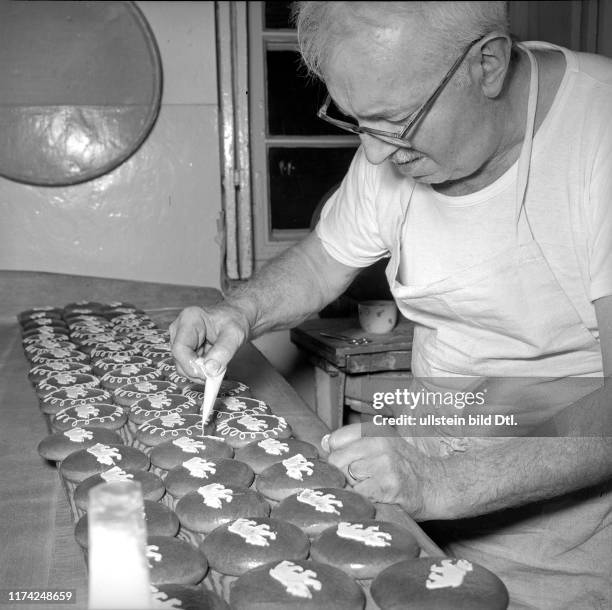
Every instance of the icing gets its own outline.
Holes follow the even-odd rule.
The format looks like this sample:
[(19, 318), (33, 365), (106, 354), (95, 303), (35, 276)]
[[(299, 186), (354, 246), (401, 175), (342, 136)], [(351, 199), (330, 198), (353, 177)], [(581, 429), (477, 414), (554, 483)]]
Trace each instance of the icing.
[(289, 446), (285, 443), (283, 443), (273, 438), (269, 438), (263, 440), (258, 443), (258, 446), (262, 448), (267, 454), (274, 455), (280, 455), (289, 452)]
[(86, 405), (79, 405), (75, 407), (75, 412), (77, 417), (83, 419), (87, 419), (93, 417), (97, 417), (99, 414), (99, 409), (93, 405), (90, 404)]
[(188, 437), (181, 437), (181, 438), (173, 440), (172, 443), (180, 448), (183, 452), (188, 453), (197, 453), (199, 449), (204, 450), (206, 447), (204, 443), (193, 439)]
[(145, 382), (136, 383), (135, 385), (136, 389), (140, 391), (141, 392), (152, 392), (157, 390), (157, 386), (147, 381), (143, 381)]
[(185, 424), (185, 419), (177, 412), (172, 412), (166, 414), (159, 417), (162, 426), (166, 427), (171, 428)]
[(242, 409), (247, 408), (247, 404), (243, 401), (237, 398), (233, 397), (223, 398), (223, 402), (229, 411), (239, 411)]
[(101, 476), (105, 481), (110, 482), (121, 482), (130, 480), (134, 479), (134, 475), (123, 470), (119, 466), (115, 466), (107, 471), (101, 474)]
[(216, 474), (216, 463), (208, 461), (200, 457), (195, 457), (182, 463), (182, 466), (188, 470), (192, 476), (199, 478), (208, 478), (208, 474)]
[(151, 585), (151, 594), (152, 608), (157, 609), (179, 609), (183, 608), (182, 602), (176, 598), (171, 598), (165, 593), (157, 589), (155, 586)]
[(74, 428), (70, 430), (63, 433), (71, 442), (82, 443), (86, 440), (90, 440), (93, 438), (93, 434), (91, 431), (85, 430), (81, 428)]
[(64, 385), (75, 383), (77, 380), (77, 378), (71, 374), (66, 372), (62, 372), (55, 375), (54, 377), (57, 382)]
[(101, 443), (97, 443), (85, 451), (95, 456), (98, 462), (107, 465), (115, 465), (114, 458), (121, 460), (122, 456), (117, 448), (108, 446)]
[(214, 483), (198, 488), (197, 492), (202, 496), (204, 504), (212, 508), (218, 509), (222, 509), (222, 501), (224, 500), (229, 503), (233, 501), (233, 490), (219, 483)]
[(463, 560), (456, 560), (455, 564), (452, 559), (443, 559), (440, 565), (432, 564), (428, 578), (425, 584), (426, 588), (431, 590), (450, 587), (455, 588), (460, 587), (467, 573), (473, 570), (473, 566), (469, 561)]
[(256, 432), (260, 432), (268, 429), (268, 424), (264, 420), (258, 419), (251, 415), (244, 415), (237, 420), (237, 423), (245, 427), (249, 431)]
[(298, 493), (297, 498), (296, 496), (297, 501), (313, 506), (317, 512), (321, 512), (335, 514), (340, 514), (336, 507), (341, 508), (343, 507), (343, 502), (330, 493), (326, 494), (317, 490), (305, 489)]
[(121, 367), (121, 374), (124, 375), (131, 375), (139, 373), (141, 369), (137, 366), (133, 364), (129, 364)]
[(276, 540), (276, 533), (270, 530), (270, 526), (264, 523), (258, 524), (254, 521), (248, 519), (240, 518), (229, 524), (228, 531), (236, 534), (240, 536), (249, 544), (257, 546), (270, 546), (269, 540)]
[(312, 598), (311, 588), (316, 591), (322, 590), (322, 584), (317, 578), (317, 573), (312, 570), (304, 568), (290, 561), (284, 560), (269, 570), (270, 576), (282, 584), (288, 593), (297, 597), (308, 598)]
[(156, 409), (161, 409), (164, 407), (171, 406), (172, 402), (169, 398), (162, 394), (157, 394), (150, 397), (149, 400), (151, 406)]
[[(146, 545), (145, 550), (145, 554), (148, 560), (152, 560), (156, 562), (162, 562), (162, 555), (159, 551), (159, 546), (155, 545)], [(148, 561), (149, 568), (153, 568), (151, 561)]]
[(74, 387), (69, 387), (65, 389), (66, 394), (68, 398), (75, 399), (80, 397), (87, 396), (87, 390), (79, 385)]
[(290, 458), (282, 461), (283, 466), (285, 467), (287, 476), (294, 479), (302, 481), (303, 479), (303, 473), (310, 477), (313, 473), (313, 462), (309, 462), (303, 455), (298, 453)]
[(389, 533), (380, 531), (378, 525), (372, 525), (364, 528), (363, 524), (357, 523), (339, 522), (337, 529), (337, 535), (342, 538), (354, 540), (360, 542), (366, 546), (375, 547), (385, 547), (391, 545), (392, 537)]

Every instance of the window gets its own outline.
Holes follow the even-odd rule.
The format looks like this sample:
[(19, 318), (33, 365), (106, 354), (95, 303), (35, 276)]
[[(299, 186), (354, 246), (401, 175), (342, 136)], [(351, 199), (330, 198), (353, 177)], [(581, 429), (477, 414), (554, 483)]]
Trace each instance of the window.
[(325, 97), (325, 86), (308, 76), (300, 61), (295, 29), (290, 24), (290, 2), (250, 2), (248, 10), (249, 58), (249, 104), (251, 188), (253, 214), (255, 267), (259, 267), (267, 260), (293, 244), (308, 233), (313, 213), (324, 195), (344, 177), (360, 139), (335, 128), (316, 117), (316, 112)]

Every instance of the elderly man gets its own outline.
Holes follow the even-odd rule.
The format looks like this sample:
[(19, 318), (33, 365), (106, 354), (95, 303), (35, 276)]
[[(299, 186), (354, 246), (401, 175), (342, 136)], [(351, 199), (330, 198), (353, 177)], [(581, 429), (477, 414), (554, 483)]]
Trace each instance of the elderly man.
[(189, 308), (172, 324), (173, 350), (178, 366), (191, 377), (199, 377), (192, 360), (205, 350), (208, 371), (224, 366), (244, 342), (269, 330), (294, 326), (341, 294), (360, 269), (388, 255), (387, 279), (401, 312), (415, 323), (412, 371), (417, 378), (574, 378), (598, 380), (597, 389), (574, 391), (579, 384), (565, 385), (573, 392), (570, 406), (555, 413), (556, 438), (545, 438), (547, 411), (528, 403), (525, 410), (542, 432), (537, 437), (482, 439), (444, 433), (409, 442), (401, 434), (365, 435), (353, 426), (334, 431), (329, 439), (330, 461), (344, 470), (357, 491), (379, 501), (399, 504), (417, 519), (441, 522), (450, 551), (495, 571), (509, 587), (512, 608), (604, 608), (612, 603), (612, 448), (610, 442), (611, 390), (604, 381), (612, 372), (612, 61), (542, 43), (514, 44), (508, 33), (504, 2), (301, 2), (296, 11), (299, 40), (306, 65), (326, 83), (329, 94), (318, 116), (360, 136), (361, 144), (340, 189), (327, 203), (315, 232), (267, 266), (255, 278), (212, 309)]

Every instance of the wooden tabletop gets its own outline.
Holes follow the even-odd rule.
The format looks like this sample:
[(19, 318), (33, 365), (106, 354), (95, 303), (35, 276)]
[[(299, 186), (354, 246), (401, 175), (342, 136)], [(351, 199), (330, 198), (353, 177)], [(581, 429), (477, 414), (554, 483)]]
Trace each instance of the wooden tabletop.
[[(36, 446), (48, 433), (34, 392), (27, 378), (28, 364), (23, 354), (20, 331), (15, 318), (16, 314), (34, 304), (63, 305), (76, 299), (125, 300), (144, 307), (162, 328), (172, 321), (180, 309), (168, 305), (182, 297), (186, 304), (205, 304), (221, 298), (217, 290), (123, 282), (98, 278), (83, 278), (84, 285), (74, 276), (9, 272), (17, 288), (10, 297), (4, 297), (0, 317), (0, 488), (0, 587), (7, 589), (75, 589), (77, 598), (77, 605), (53, 604), (54, 610), (72, 610), (85, 607), (87, 596), (86, 566), (80, 550), (74, 539), (71, 513), (55, 468), (40, 457)], [(247, 344), (239, 351), (229, 368), (228, 375), (249, 385), (254, 396), (269, 403), (274, 412), (285, 417), (297, 437), (313, 444), (321, 450), (320, 439), (330, 430), (316, 416), (293, 389), (252, 344)], [(412, 527), (411, 521), (398, 507), (380, 505), (379, 517)], [(0, 273), (0, 288), (8, 275)], [(109, 286), (114, 286), (110, 294), (103, 290)], [(11, 307), (7, 307), (7, 298), (11, 300)], [(30, 607), (39, 610), (39, 604)]]

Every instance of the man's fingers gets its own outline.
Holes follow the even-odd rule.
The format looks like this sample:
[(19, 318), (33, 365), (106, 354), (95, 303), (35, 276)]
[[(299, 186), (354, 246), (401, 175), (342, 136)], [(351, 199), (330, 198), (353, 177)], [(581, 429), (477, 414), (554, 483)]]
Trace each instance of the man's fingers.
[(335, 451), (345, 446), (362, 437), (361, 428), (361, 424), (357, 423), (358, 424), (351, 424), (340, 428), (329, 434), (324, 436), (321, 440), (321, 445), (324, 450), (328, 452)]
[(170, 327), (172, 351), (178, 371), (188, 377), (194, 377), (201, 378), (201, 372), (194, 367), (193, 363), (197, 357), (197, 352), (201, 347), (206, 337), (206, 328), (203, 312), (200, 308), (191, 307), (183, 310), (177, 319), (172, 323)]

